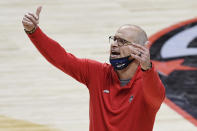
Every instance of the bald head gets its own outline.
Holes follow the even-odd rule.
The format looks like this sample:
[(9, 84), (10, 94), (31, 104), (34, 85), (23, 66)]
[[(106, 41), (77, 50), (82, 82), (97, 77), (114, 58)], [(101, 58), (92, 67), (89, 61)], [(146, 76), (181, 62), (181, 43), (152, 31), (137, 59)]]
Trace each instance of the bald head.
[(131, 42), (135, 42), (134, 43), (143, 45), (147, 42), (145, 41), (148, 41), (147, 35), (143, 29), (136, 25), (127, 24), (123, 25), (118, 29), (118, 31), (116, 33), (117, 36), (118, 34), (121, 38), (122, 35), (123, 39), (125, 39)]

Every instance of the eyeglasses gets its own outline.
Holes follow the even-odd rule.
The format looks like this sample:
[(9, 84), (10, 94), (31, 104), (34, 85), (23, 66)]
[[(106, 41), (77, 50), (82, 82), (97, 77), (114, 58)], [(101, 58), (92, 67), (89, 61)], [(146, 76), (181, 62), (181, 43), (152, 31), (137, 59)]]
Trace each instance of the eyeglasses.
[(117, 41), (118, 46), (122, 46), (127, 45), (132, 43), (128, 41), (121, 38), (119, 38), (115, 36), (109, 36), (109, 43), (112, 44), (116, 41)]

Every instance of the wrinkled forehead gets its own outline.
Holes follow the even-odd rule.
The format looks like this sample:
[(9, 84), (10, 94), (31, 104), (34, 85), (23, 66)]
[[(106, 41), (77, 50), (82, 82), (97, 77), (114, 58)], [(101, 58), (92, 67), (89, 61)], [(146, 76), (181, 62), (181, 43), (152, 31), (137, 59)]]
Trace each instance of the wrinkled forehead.
[(138, 29), (134, 27), (130, 27), (124, 26), (126, 27), (121, 27), (116, 31), (115, 36), (116, 36), (129, 41), (132, 42), (134, 42), (134, 39), (135, 41), (138, 36), (139, 34), (139, 29)]

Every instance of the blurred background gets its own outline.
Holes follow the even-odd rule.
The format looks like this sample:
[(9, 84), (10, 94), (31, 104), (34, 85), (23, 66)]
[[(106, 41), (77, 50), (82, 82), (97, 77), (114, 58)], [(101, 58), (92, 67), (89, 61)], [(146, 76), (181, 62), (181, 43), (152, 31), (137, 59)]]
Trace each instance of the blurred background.
[[(108, 37), (114, 34), (118, 27), (124, 24), (135, 24), (140, 26), (147, 32), (148, 36), (152, 36), (159, 31), (182, 21), (197, 17), (197, 0), (104, 0), (1, 0), (0, 3), (0, 92), (0, 131), (76, 131), (80, 130), (84, 131), (88, 131), (89, 127), (89, 94), (87, 88), (83, 85), (77, 82), (47, 62), (30, 41), (24, 32), (22, 24), (22, 18), (26, 12), (35, 12), (39, 5), (44, 6), (40, 15), (40, 27), (48, 36), (57, 41), (69, 52), (81, 58), (88, 58), (97, 60), (101, 62), (108, 62), (109, 56), (109, 48)], [(163, 103), (157, 115), (154, 127), (154, 131), (196, 131), (197, 127), (166, 104)]]

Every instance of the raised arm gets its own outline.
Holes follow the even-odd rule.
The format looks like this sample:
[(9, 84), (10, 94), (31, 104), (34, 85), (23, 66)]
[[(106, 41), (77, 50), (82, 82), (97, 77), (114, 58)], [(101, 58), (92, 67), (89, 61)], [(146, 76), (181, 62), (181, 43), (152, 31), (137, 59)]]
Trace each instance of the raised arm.
[(165, 89), (154, 67), (155, 66), (151, 64), (150, 57), (150, 53), (147, 45), (148, 43), (148, 42), (143, 46), (139, 44), (133, 44), (133, 47), (130, 49), (132, 49), (134, 53), (131, 53), (131, 56), (137, 60), (139, 61), (142, 71), (142, 77), (143, 81), (142, 82), (143, 88), (143, 92), (146, 103), (151, 107), (155, 109), (158, 109), (163, 101), (165, 97)]
[(149, 106), (157, 110), (158, 110), (163, 101), (165, 97), (165, 89), (156, 70), (155, 69), (154, 65), (152, 65), (152, 68), (146, 71), (142, 72), (143, 73), (142, 77), (143, 83), (142, 82), (143, 86), (143, 91), (145, 100)]
[(81, 59), (77, 58), (73, 55), (69, 53), (67, 53), (63, 47), (55, 41), (50, 38), (42, 32), (42, 30), (38, 27), (39, 19), (39, 15), (41, 11), (42, 7), (38, 7), (35, 15), (32, 13), (27, 13), (24, 17), (22, 22), (25, 30), (28, 35), (28, 36), (32, 42), (42, 55), (52, 64), (67, 74), (71, 76), (80, 82), (88, 86), (89, 77), (91, 77), (90, 72), (90, 67), (91, 65), (91, 70), (98, 67), (98, 69), (101, 65), (101, 63), (86, 59)]

